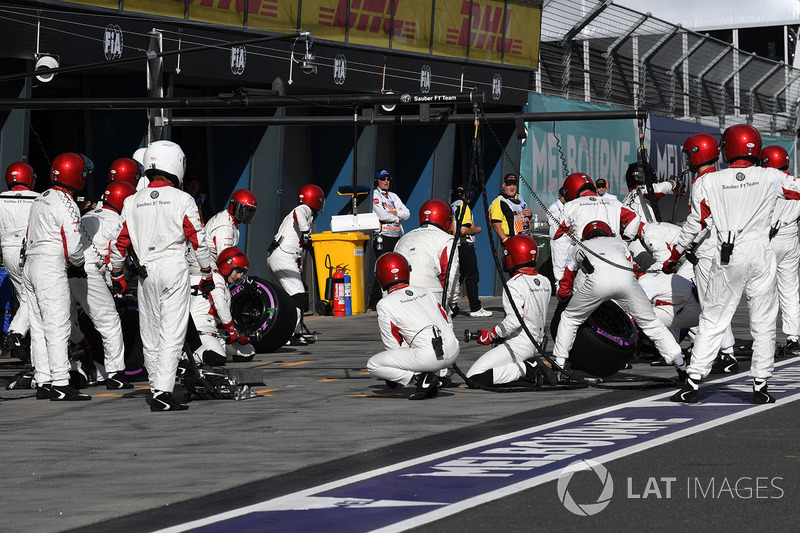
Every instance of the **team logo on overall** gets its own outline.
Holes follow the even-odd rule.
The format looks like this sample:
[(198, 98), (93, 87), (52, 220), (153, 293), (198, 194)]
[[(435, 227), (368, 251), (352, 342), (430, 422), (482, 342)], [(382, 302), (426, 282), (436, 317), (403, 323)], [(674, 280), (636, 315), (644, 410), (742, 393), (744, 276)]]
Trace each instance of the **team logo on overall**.
[(741, 182), (742, 181), (745, 179), (746, 175), (742, 172), (737, 172), (736, 177), (735, 175), (736, 180)]
[(159, 196), (159, 192), (157, 191), (153, 191), (150, 193), (150, 197), (153, 199), (155, 199)]
[(333, 75), (334, 81), (336, 85), (343, 85), (345, 81), (346, 77), (347, 67), (347, 62), (345, 56), (342, 54), (336, 54), (334, 64)]
[(590, 201), (594, 201), (593, 202), (597, 201), (597, 197), (596, 196), (593, 196), (589, 197)]
[(406, 290), (404, 291), (407, 296), (413, 296), (414, 292), (410, 290)]
[(44, 196), (46, 197), (47, 196), (50, 194), (51, 190), (48, 190), (44, 192), (43, 195)]
[(541, 283), (539, 279), (534, 279), (534, 282), (536, 286), (539, 286)]

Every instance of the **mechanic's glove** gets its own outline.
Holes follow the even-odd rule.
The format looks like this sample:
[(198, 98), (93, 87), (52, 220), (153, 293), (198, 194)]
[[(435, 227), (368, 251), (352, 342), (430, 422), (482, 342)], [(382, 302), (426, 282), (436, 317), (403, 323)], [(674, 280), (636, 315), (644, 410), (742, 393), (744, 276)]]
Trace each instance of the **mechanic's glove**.
[(202, 294), (207, 298), (209, 297), (210, 293), (214, 290), (215, 286), (211, 272), (207, 273), (203, 273), (204, 277), (202, 279), (199, 284), (199, 289)]
[(662, 271), (668, 274), (672, 274), (676, 272), (678, 263), (683, 256), (685, 252), (684, 248), (681, 245), (677, 244), (671, 249), (671, 254), (669, 258), (663, 263), (662, 267)]
[(87, 276), (86, 272), (83, 265), (77, 266), (70, 263), (67, 269), (67, 278), (86, 278)]
[(246, 345), (251, 343), (251, 339), (247, 336), (246, 335), (242, 335), (238, 337), (238, 343), (241, 345)]
[(557, 296), (559, 300), (563, 302), (568, 299), (571, 295), (573, 287), (574, 280), (578, 270), (574, 271), (569, 268), (566, 268), (563, 276), (559, 282), (559, 286), (557, 292)]
[(686, 193), (686, 184), (684, 180), (670, 180), (673, 186), (672, 191), (676, 196), (681, 196)]
[(699, 260), (697, 256), (694, 252), (695, 251), (690, 251), (686, 252), (685, 256), (688, 262), (693, 265), (696, 265)]
[(477, 342), (482, 345), (489, 345), (493, 341), (499, 337), (495, 327), (490, 330), (486, 330), (482, 329), (480, 331), (480, 335)]
[(230, 344), (239, 340), (239, 336), (237, 331), (235, 328), (233, 321), (221, 324), (225, 329), (228, 334), (228, 338), (225, 343)]
[(127, 282), (125, 279), (124, 274), (121, 270), (117, 275), (112, 273), (111, 278), (111, 289), (114, 294), (123, 294), (126, 290), (127, 286)]

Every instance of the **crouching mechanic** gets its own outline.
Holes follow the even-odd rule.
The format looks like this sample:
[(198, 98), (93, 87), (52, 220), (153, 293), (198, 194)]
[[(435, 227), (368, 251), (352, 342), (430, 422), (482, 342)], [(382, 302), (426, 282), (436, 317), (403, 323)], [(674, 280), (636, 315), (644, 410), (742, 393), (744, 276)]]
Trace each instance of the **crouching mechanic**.
[(190, 284), (188, 264), (185, 257), (186, 241), (193, 245), (203, 278), (199, 289), (205, 294), (210, 293), (214, 286), (204, 231), (195, 201), (191, 196), (180, 189), (186, 166), (185, 156), (179, 145), (169, 141), (156, 141), (149, 145), (144, 156), (145, 175), (151, 179), (148, 187), (127, 198), (121, 214), (123, 223), (122, 228), (111, 248), (112, 290), (117, 293), (124, 293), (126, 286), (122, 268), (129, 248), (135, 252), (141, 266), (138, 291), (140, 314), (140, 328), (144, 359), (148, 371), (152, 395), (150, 411), (177, 411), (189, 408), (172, 397), (177, 368), (182, 355), (190, 313)]
[(504, 265), (513, 277), (507, 282), (513, 305), (506, 292), (502, 293), (505, 317), (502, 322), (490, 330), (482, 330), (478, 343), (487, 345), (497, 338), (505, 338), (504, 342), (481, 356), (466, 373), (469, 379), (481, 386), (510, 383), (521, 379), (541, 385), (543, 381), (556, 385), (556, 378), (552, 370), (534, 358), (536, 348), (518, 320), (515, 308), (521, 313), (525, 324), (537, 343), (541, 344), (545, 332), (546, 314), (551, 293), (549, 279), (537, 273), (535, 267), (538, 251), (536, 241), (530, 236), (518, 235), (508, 238), (503, 244)]
[[(230, 309), (231, 296), (228, 285), (241, 282), (249, 268), (249, 260), (243, 251), (235, 247), (229, 247), (222, 251), (217, 261), (217, 267), (212, 276), (215, 286), (207, 298), (201, 293), (192, 296), (191, 315), (200, 337), (201, 345), (193, 354), (197, 364), (204, 363), (210, 366), (223, 366), (228, 355), (235, 362), (246, 362), (252, 360), (256, 351), (250, 343), (250, 339), (236, 330)], [(201, 283), (201, 278), (193, 276), (191, 282), (193, 287)], [(223, 333), (227, 331), (227, 338)]]
[(430, 291), (422, 287), (409, 285), (411, 267), (405, 257), (394, 251), (381, 256), (376, 263), (376, 278), (387, 295), (377, 303), (378, 322), (385, 351), (378, 353), (369, 359), (367, 367), (371, 374), (386, 381), (389, 387), (407, 386), (416, 378), (417, 382), (416, 391), (409, 396), (409, 400), (421, 400), (437, 396), (438, 372), (453, 365), (459, 353), (459, 344), (454, 334), (448, 315)]
[(310, 235), (313, 221), (324, 206), (325, 198), (323, 190), (318, 185), (308, 184), (299, 189), (298, 204), (283, 220), (268, 250), (268, 266), (283, 288), (294, 300), (297, 310), (297, 320), (294, 334), (288, 343), (292, 345), (307, 345), (308, 341), (303, 336), (303, 315), (308, 309), (308, 295), (302, 277), (302, 252), (312, 246)]
[(116, 181), (109, 184), (102, 197), (102, 207), (91, 211), (84, 215), (81, 220), (81, 245), (84, 252), (86, 276), (69, 278), (69, 285), (71, 293), (87, 314), (102, 338), (105, 359), (100, 371), (108, 390), (129, 389), (134, 387), (124, 377), (125, 366), (123, 337), (120, 319), (110, 288), (111, 281), (107, 269), (110, 243), (115, 240), (121, 228), (120, 212), (127, 197), (136, 193), (135, 186), (123, 181)]
[[(574, 247), (565, 274), (559, 283), (558, 298), (563, 301), (572, 296), (561, 317), (556, 336), (553, 353), (558, 366), (563, 367), (574, 344), (578, 327), (604, 302), (613, 299), (630, 315), (635, 319), (638, 326), (653, 342), (665, 361), (674, 365), (682, 372), (684, 363), (680, 347), (667, 329), (658, 319), (648, 298), (637, 281), (632, 269), (631, 256), (626, 244), (615, 236), (609, 225), (602, 221), (592, 221), (584, 226), (581, 244)], [(579, 269), (583, 273), (573, 295), (572, 290)]]

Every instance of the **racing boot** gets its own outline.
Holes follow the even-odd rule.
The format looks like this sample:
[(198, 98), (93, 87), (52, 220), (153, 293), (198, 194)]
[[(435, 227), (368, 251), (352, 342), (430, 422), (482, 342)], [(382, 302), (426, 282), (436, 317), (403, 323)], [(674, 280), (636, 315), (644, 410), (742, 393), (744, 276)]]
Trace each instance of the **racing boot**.
[(52, 385), (49, 399), (52, 401), (87, 401), (93, 399), (90, 395), (81, 393), (70, 384), (61, 386), (57, 385)]
[(10, 350), (11, 357), (17, 358), (26, 364), (30, 362), (30, 357), (28, 352), (25, 348), (25, 345), (23, 341), (23, 337), (20, 333), (12, 332), (7, 335), (5, 340)]
[(796, 356), (800, 355), (800, 343), (797, 338), (792, 339), (788, 339), (783, 351), (785, 357), (789, 357)]
[(407, 398), (410, 400), (422, 400), (430, 398), (435, 398), (438, 394), (438, 390), (437, 386), (438, 382), (438, 375), (434, 372), (426, 372), (419, 376), (417, 384), (416, 391)]
[(764, 404), (775, 403), (776, 399), (768, 393), (767, 382), (766, 380), (759, 380), (755, 378), (753, 380), (753, 398), (752, 400), (754, 404)]
[(36, 386), (36, 393), (35, 398), (38, 400), (46, 400), (50, 398), (52, 387), (50, 383), (40, 385)]
[(177, 401), (169, 391), (163, 391), (153, 390), (153, 396), (150, 405), (151, 412), (178, 411), (187, 410), (188, 406)]
[(684, 403), (698, 403), (699, 399), (699, 395), (698, 393), (700, 381), (689, 377), (687, 377), (685, 382), (680, 390), (672, 396), (670, 397), (670, 401)]
[(534, 383), (538, 386), (547, 385), (558, 385), (558, 379), (554, 371), (547, 365), (535, 359), (524, 360), (524, 364), (526, 368), (526, 373), (521, 379)]
[(739, 372), (739, 365), (734, 355), (729, 353), (719, 352), (717, 357), (712, 365), (711, 373), (716, 374), (734, 374)]
[(29, 389), (34, 388), (33, 378), (34, 376), (34, 369), (30, 367), (13, 376), (6, 385), (6, 390), (25, 389)]
[(109, 390), (132, 389), (133, 385), (125, 378), (124, 372), (120, 371), (113, 374), (109, 375), (105, 383), (106, 385), (106, 389)]

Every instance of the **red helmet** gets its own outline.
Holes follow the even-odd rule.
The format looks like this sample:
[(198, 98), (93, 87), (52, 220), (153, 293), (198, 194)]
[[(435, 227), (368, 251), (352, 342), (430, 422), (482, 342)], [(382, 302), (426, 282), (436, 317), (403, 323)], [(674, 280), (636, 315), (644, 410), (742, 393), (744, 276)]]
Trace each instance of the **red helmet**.
[(377, 279), (382, 289), (387, 290), (392, 286), (399, 283), (409, 283), (411, 267), (405, 257), (399, 253), (393, 252), (389, 252), (380, 256), (376, 262), (375, 269)]
[(566, 198), (568, 202), (584, 195), (589, 191), (593, 193), (595, 192), (595, 186), (591, 178), (584, 173), (577, 172), (569, 175), (564, 181), (563, 188), (566, 193)]
[(719, 143), (713, 135), (706, 133), (699, 133), (691, 136), (685, 140), (682, 150), (685, 165), (691, 172), (697, 172), (701, 166), (715, 164), (719, 158)]
[(310, 207), (317, 212), (321, 211), (324, 205), (325, 197), (323, 190), (319, 186), (312, 184), (307, 184), (300, 189), (298, 197), (300, 204), (304, 204)]
[(112, 181), (107, 187), (102, 197), (103, 205), (104, 208), (109, 208), (119, 213), (121, 212), (125, 199), (129, 196), (136, 193), (136, 187), (125, 181)]
[(763, 167), (774, 168), (781, 170), (788, 170), (790, 162), (790, 157), (786, 149), (777, 145), (772, 145), (762, 148), (760, 155), (759, 165)]
[(10, 164), (6, 171), (6, 181), (9, 191), (12, 187), (21, 185), (25, 186), (29, 189), (33, 189), (35, 184), (36, 177), (34, 169), (27, 163), (23, 162), (17, 162)]
[(739, 159), (744, 159), (758, 164), (759, 155), (761, 151), (762, 143), (761, 136), (757, 129), (752, 126), (745, 124), (739, 124), (727, 128), (723, 134), (721, 144), (723, 157), (726, 162), (731, 163)]
[(503, 244), (503, 253), (505, 269), (512, 272), (519, 268), (529, 266), (535, 267), (538, 254), (538, 245), (532, 237), (525, 235), (516, 235), (508, 238)]
[(256, 196), (250, 191), (245, 189), (241, 189), (234, 192), (229, 202), (228, 211), (238, 222), (248, 224), (254, 216), (257, 209), (257, 201)]
[(428, 223), (436, 226), (445, 231), (449, 231), (452, 212), (450, 205), (443, 201), (436, 199), (431, 199), (422, 204), (419, 213), (419, 224), (422, 225)]
[(58, 155), (53, 162), (51, 168), (51, 181), (56, 184), (63, 186), (75, 192), (82, 190), (86, 183), (86, 178), (90, 170), (87, 164), (85, 157), (77, 153), (68, 152)]
[(596, 220), (588, 223), (583, 229), (582, 240), (588, 240), (597, 237), (605, 236), (610, 237), (614, 235), (614, 234), (611, 228), (605, 221)]
[(138, 181), (143, 175), (142, 167), (137, 161), (131, 158), (119, 158), (112, 163), (109, 169), (109, 173), (108, 177), (110, 182), (120, 181), (129, 183), (135, 187), (137, 185)]
[(230, 276), (231, 272), (237, 269), (244, 274), (246, 274), (249, 268), (249, 260), (245, 253), (240, 249), (236, 247), (230, 247), (223, 250), (219, 255), (217, 261), (217, 268), (226, 280)]

